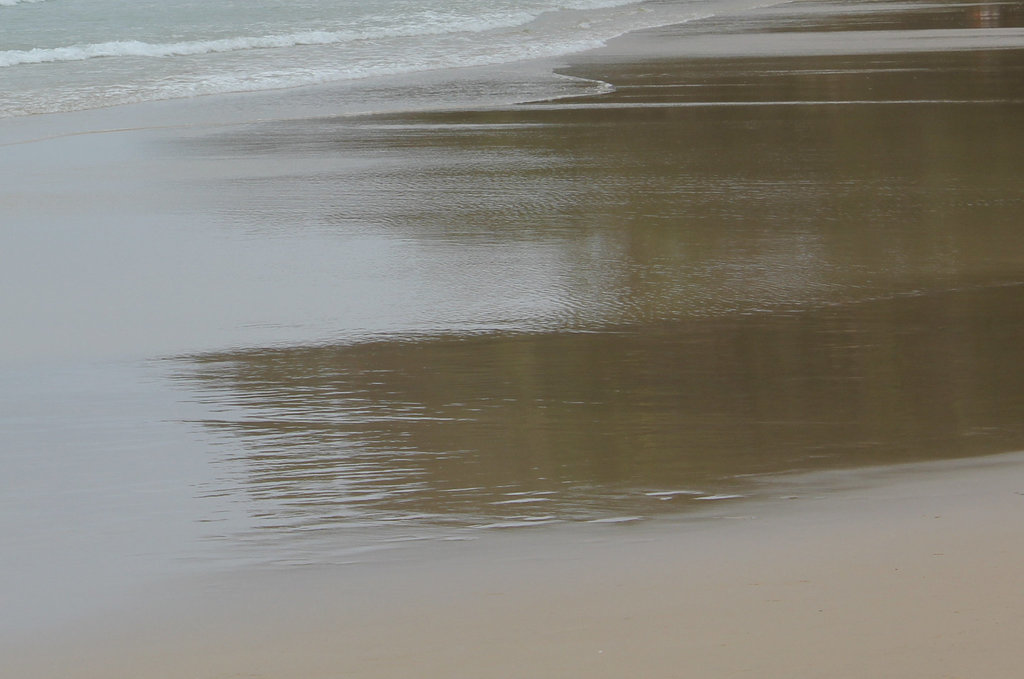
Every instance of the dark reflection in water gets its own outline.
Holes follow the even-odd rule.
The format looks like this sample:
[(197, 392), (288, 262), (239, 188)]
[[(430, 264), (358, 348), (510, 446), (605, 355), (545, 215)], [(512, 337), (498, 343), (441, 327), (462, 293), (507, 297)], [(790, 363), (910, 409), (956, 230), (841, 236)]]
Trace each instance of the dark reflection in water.
[(214, 186), (224, 219), (262, 236), (402, 243), (399, 251), (370, 247), (355, 253), (388, 273), (373, 287), (345, 286), (346, 260), (335, 261), (339, 308), (346, 294), (370, 295), (384, 309), (417, 309), (434, 320), (429, 333), (394, 312), (380, 341), (360, 342), (340, 318), (335, 339), (313, 346), (242, 350), (189, 357), (178, 374), (210, 407), (204, 426), (226, 442), (224, 475), (209, 490), (243, 497), (255, 525), (288, 539), (309, 529), (381, 530), (381, 526), (471, 526), (643, 516), (755, 490), (749, 475), (976, 455), (1024, 448), (1024, 290), (1022, 56), (1020, 50), (1002, 52), (692, 61), (638, 60), (630, 64), (580, 63), (572, 73), (614, 80), (618, 92), (559, 105), (279, 123), (207, 139), (197, 152), (240, 167)]
[(347, 346), (245, 351), (197, 357), (186, 379), (224, 412), (204, 424), (243, 442), (239, 484), (268, 525), (316, 528), (342, 523), (405, 519), (460, 525), (549, 518), (588, 519), (650, 514), (718, 493), (746, 493), (744, 475), (955, 457), (1011, 450), (1024, 446), (1024, 362), (1024, 286), (1005, 286), (854, 303), (791, 314), (762, 314), (627, 328), (612, 332), (438, 338)]
[[(239, 159), (238, 179), (215, 185), (226, 218), (256, 233), (277, 237), (349, 238), (354, 234), (407, 246), (400, 260), (380, 262), (388, 282), (371, 291), (389, 309), (396, 299), (420, 303), (437, 320), (433, 328), (576, 329), (771, 308), (787, 309), (907, 291), (1018, 281), (1024, 259), (1024, 232), (1018, 229), (1024, 202), (1020, 148), (1024, 148), (1024, 52), (930, 54), (923, 55), (661, 61), (576, 66), (572, 74), (610, 78), (620, 89), (611, 95), (573, 100), (560, 106), (300, 121), (204, 140), (200, 153)], [(770, 106), (687, 106), (701, 103), (780, 102)], [(842, 105), (785, 105), (805, 101), (879, 102)]]

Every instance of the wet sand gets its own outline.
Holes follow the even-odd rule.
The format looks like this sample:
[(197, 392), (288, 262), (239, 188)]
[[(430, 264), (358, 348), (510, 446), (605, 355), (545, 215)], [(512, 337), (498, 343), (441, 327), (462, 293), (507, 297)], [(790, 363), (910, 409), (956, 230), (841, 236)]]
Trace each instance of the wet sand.
[[(176, 365), (179, 382), (219, 408), (201, 421), (210, 433), (239, 446), (232, 471), (269, 526), (331, 530), (366, 515), (463, 526), (644, 516), (701, 505), (702, 495), (757, 493), (743, 480), (750, 475), (982, 455), (1024, 449), (1021, 345), (1023, 240), (1018, 224), (1024, 193), (1020, 180), (1022, 51), (1002, 48), (1003, 33), (974, 35), (966, 8), (874, 5), (855, 13), (862, 22), (876, 15), (900, 49), (876, 54), (866, 30), (824, 30), (850, 19), (843, 6), (801, 4), (745, 13), (625, 37), (557, 69), (563, 74), (613, 83), (613, 93), (505, 107), (290, 121), (205, 136), (193, 152), (239, 170), (238, 180), (217, 183), (211, 209), (228, 212), (245, 200), (237, 225), (269, 239), (295, 231), (295, 215), (315, 238), (340, 237), (360, 228), (382, 235), (405, 255), (385, 258), (387, 283), (344, 282), (385, 311), (411, 303), (417, 325), (389, 334), (188, 354)], [(889, 33), (934, 29), (936, 13), (946, 22), (942, 40), (919, 43)], [(285, 551), (300, 548), (283, 529), (274, 534)], [(1020, 15), (1008, 12), (1000, 28), (1015, 30)]]
[[(67, 563), (12, 572), (48, 574), (57, 606), (77, 573), (117, 615), (88, 610), (3, 654), (13, 676), (120, 677), (666, 676), (1016, 677), (1023, 460), (1024, 445), (1022, 177), (1024, 62), (1019, 5), (786, 5), (627, 37), (557, 68), (564, 74), (614, 83), (615, 93), (517, 106), (275, 121), (74, 137), (13, 147), (31, 171), (15, 180), (5, 210), (18, 228), (6, 274), (34, 291), (10, 302), (4, 359), (15, 363), (73, 357), (160, 358), (144, 379), (175, 385), (193, 405), (169, 407), (160, 388), (129, 399), (116, 379), (102, 398), (61, 388), (74, 427), (58, 434), (11, 389), (15, 441), (55, 443), (99, 458), (102, 449), (122, 450), (124, 465), (95, 482), (118, 521), (79, 532), (93, 547), (66, 551)], [(127, 501), (114, 491), (131, 464), (164, 474), (169, 473), (182, 487), (130, 486), (165, 503)], [(201, 566), (149, 582), (133, 573), (140, 555)], [(403, 538), (403, 549), (362, 558), (366, 535)], [(546, 524), (527, 531), (482, 530), (481, 525)], [(25, 252), (50, 254), (45, 273)], [(93, 497), (76, 486), (60, 497)]]
[(691, 522), (608, 526), (596, 531), (529, 532), (450, 546), (374, 567), (308, 568), (298, 577), (269, 572), (180, 583), (166, 588), (159, 601), (51, 639), (28, 660), (24, 648), (8, 655), (10, 676), (199, 678), (244, 677), (374, 677), (655, 676), (864, 677), (1017, 677), (1024, 596), (1020, 589), (1024, 495), (1024, 459), (1018, 454), (965, 462), (868, 469), (859, 473), (778, 479), (777, 499), (712, 512)]

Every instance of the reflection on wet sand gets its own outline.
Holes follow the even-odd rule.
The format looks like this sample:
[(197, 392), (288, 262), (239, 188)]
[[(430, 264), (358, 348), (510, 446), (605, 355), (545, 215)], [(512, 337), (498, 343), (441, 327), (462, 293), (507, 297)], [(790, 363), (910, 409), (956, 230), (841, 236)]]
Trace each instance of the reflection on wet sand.
[[(401, 250), (365, 248), (373, 268), (396, 273), (370, 292), (382, 307), (413, 309), (432, 318), (431, 326), (400, 322), (371, 342), (340, 322), (334, 337), (315, 345), (231, 351), (186, 357), (178, 376), (210, 406), (204, 427), (225, 442), (225, 475), (208, 490), (238, 495), (259, 528), (380, 530), (384, 524), (470, 526), (629, 518), (757, 490), (749, 475), (975, 455), (1019, 449), (1023, 444), (1024, 234), (1020, 231), (1023, 53), (1011, 51), (680, 60), (656, 57), (619, 64), (581, 57), (572, 74), (611, 80), (619, 89), (610, 95), (505, 109), (286, 122), (206, 139), (196, 153), (247, 167), (209, 199), (227, 221), (258, 233), (401, 243)], [(284, 540), (304, 531), (279, 531)]]
[(498, 335), (375, 342), (361, 345), (246, 351), (198, 356), (186, 379), (222, 411), (205, 422), (212, 431), (236, 437), (242, 444), (235, 482), (267, 525), (311, 528), (385, 520), (422, 520), (459, 525), (552, 518), (591, 519), (650, 514), (718, 493), (746, 493), (743, 475), (965, 456), (1010, 450), (1024, 446), (1024, 367), (1018, 359), (1024, 336), (1024, 285), (910, 296), (833, 306), (792, 314), (769, 313), (624, 328), (616, 332)]
[[(346, 238), (354, 234), (407, 248), (379, 265), (388, 282), (371, 291), (385, 307), (395, 300), (414, 300), (435, 319), (434, 330), (586, 328), (760, 309), (788, 309), (905, 291), (1018, 281), (1024, 237), (1017, 227), (1024, 197), (1019, 179), (1024, 62), (1019, 52), (906, 55), (898, 63), (873, 57), (648, 61), (630, 65), (579, 65), (572, 73), (611, 79), (620, 88), (614, 94), (543, 107), (309, 121), (269, 125), (258, 134), (220, 135), (203, 143), (202, 152), (240, 160), (249, 169), (227, 186), (217, 183), (218, 199), (233, 207), (224, 217), (260, 234)], [(761, 101), (779, 105), (718, 107), (688, 104)], [(845, 105), (784, 105), (805, 101), (876, 102)], [(263, 161), (271, 177), (252, 176)]]

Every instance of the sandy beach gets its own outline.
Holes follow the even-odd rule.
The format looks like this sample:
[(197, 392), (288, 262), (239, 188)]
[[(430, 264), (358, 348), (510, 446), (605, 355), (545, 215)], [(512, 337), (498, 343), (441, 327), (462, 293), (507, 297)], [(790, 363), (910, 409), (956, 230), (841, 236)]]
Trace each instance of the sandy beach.
[(147, 605), (46, 640), (28, 661), (23, 647), (8, 656), (10, 676), (123, 677), (421, 677), (617, 676), (638, 672), (649, 676), (780, 677), (1015, 677), (1021, 657), (1016, 641), (1024, 619), (1020, 577), (1024, 458), (1011, 455), (972, 461), (869, 469), (861, 472), (778, 479), (775, 501), (732, 505), (684, 523), (672, 522), (492, 537), (482, 542), (449, 545), (371, 569), (357, 567), (309, 568), (298, 577), (274, 572), (175, 584)]
[[(3, 676), (83, 679), (468, 677), (864, 677), (1009, 679), (1020, 675), (1024, 554), (1024, 270), (1024, 14), (1019, 3), (806, 3), (749, 9), (623, 36), (601, 49), (553, 61), (249, 95), (230, 95), (0, 122), (0, 148), (18, 169), (0, 196), (10, 244), (0, 256), (7, 328), (0, 340), (7, 477), (0, 486), (7, 549), (0, 646)], [(443, 105), (399, 106), (394, 102), (435, 102), (460, 78), (484, 93), (503, 82), (515, 105), (480, 94)], [(40, 450), (65, 452), (58, 462), (38, 463)]]

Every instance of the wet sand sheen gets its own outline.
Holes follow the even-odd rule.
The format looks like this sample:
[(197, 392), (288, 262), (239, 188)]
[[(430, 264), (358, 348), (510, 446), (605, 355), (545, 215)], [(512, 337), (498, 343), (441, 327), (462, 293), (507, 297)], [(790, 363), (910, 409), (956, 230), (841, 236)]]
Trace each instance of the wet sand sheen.
[(1017, 355), (1024, 340), (1024, 286), (1012, 285), (910, 295), (789, 313), (763, 313), (625, 327), (616, 332), (503, 335), (207, 354), (182, 371), (180, 379), (220, 410), (203, 424), (212, 435), (241, 442), (244, 451), (231, 459), (220, 483), (250, 498), (257, 531), (272, 525), (282, 556), (299, 548), (304, 531), (346, 531), (346, 524), (382, 521), (393, 531), (440, 524), (450, 528), (514, 521), (588, 520), (651, 515), (694, 507), (713, 494), (759, 494), (757, 475), (980, 455), (1024, 448), (1024, 401), (1019, 386), (1024, 378)]
[[(628, 37), (563, 69), (616, 84), (613, 95), (490, 110), (288, 121), (163, 135), (150, 149), (207, 174), (174, 179), (167, 192), (184, 191), (176, 216), (248, 236), (262, 255), (277, 247), (321, 255), (260, 273), (284, 286), (307, 341), (191, 352), (164, 363), (201, 412), (191, 422), (210, 447), (217, 472), (195, 491), (228, 498), (244, 517), (228, 529), (212, 521), (217, 555), (247, 563), (337, 563), (344, 549), (398, 536), (486, 537), (463, 544), (440, 542), (347, 566), (208, 574), (144, 597), (119, 620), (50, 636), (47, 648), (7, 654), (20, 676), (507, 676), (513, 672), (541, 676), (678, 676), (682, 666), (704, 676), (976, 675), (1011, 678), (1020, 605), (1012, 564), (1019, 564), (1019, 456), (855, 473), (866, 465), (980, 456), (1024, 448), (1021, 355), (1024, 301), (1021, 167), (1024, 53), (1012, 30), (931, 35), (926, 49), (906, 42), (916, 28), (973, 28), (973, 13), (947, 9), (834, 17), (812, 5), (813, 20), (764, 13)], [(450, 529), (555, 519), (622, 519), (690, 507), (693, 519), (548, 527), (529, 536)], [(380, 330), (346, 323), (353, 305), (385, 319)], [(855, 35), (827, 28), (876, 28), (889, 30), (854, 49)], [(1015, 29), (1020, 12), (996, 7), (996, 29)], [(848, 470), (807, 480), (773, 475), (794, 470)], [(736, 494), (760, 497), (743, 502), (697, 502)], [(779, 38), (795, 22), (808, 39)], [(295, 537), (306, 529), (319, 535), (311, 547)], [(310, 270), (289, 279), (287, 266)]]
[[(1024, 237), (1018, 226), (1024, 201), (1018, 150), (1024, 146), (1024, 60), (1021, 49), (921, 50), (908, 54), (864, 54), (853, 34), (814, 33), (836, 53), (806, 56), (806, 45), (778, 37), (781, 55), (750, 56), (748, 35), (779, 36), (779, 10), (628, 36), (561, 71), (615, 84), (615, 93), (507, 108), (292, 121), (205, 137), (190, 152), (259, 169), (214, 186), (213, 211), (247, 201), (236, 227), (269, 237), (300, 228), (329, 241), (359, 228), (414, 246), (399, 268), (417, 284), (389, 281), (442, 327), (368, 340), (187, 355), (174, 368), (180, 382), (218, 410), (203, 422), (215, 439), (233, 444), (219, 489), (249, 504), (253, 529), (289, 551), (298, 547), (285, 526), (316, 531), (344, 543), (368, 521), (396, 530), (644, 516), (696, 507), (701, 496), (757, 494), (751, 475), (978, 455), (1024, 449), (1024, 404), (1019, 393)], [(878, 11), (886, 26), (915, 31), (930, 13)], [(827, 11), (810, 9), (810, 27), (828, 27)], [(730, 57), (705, 58), (705, 45)], [(331, 166), (339, 155), (356, 168)], [(271, 169), (287, 159), (287, 174)]]

